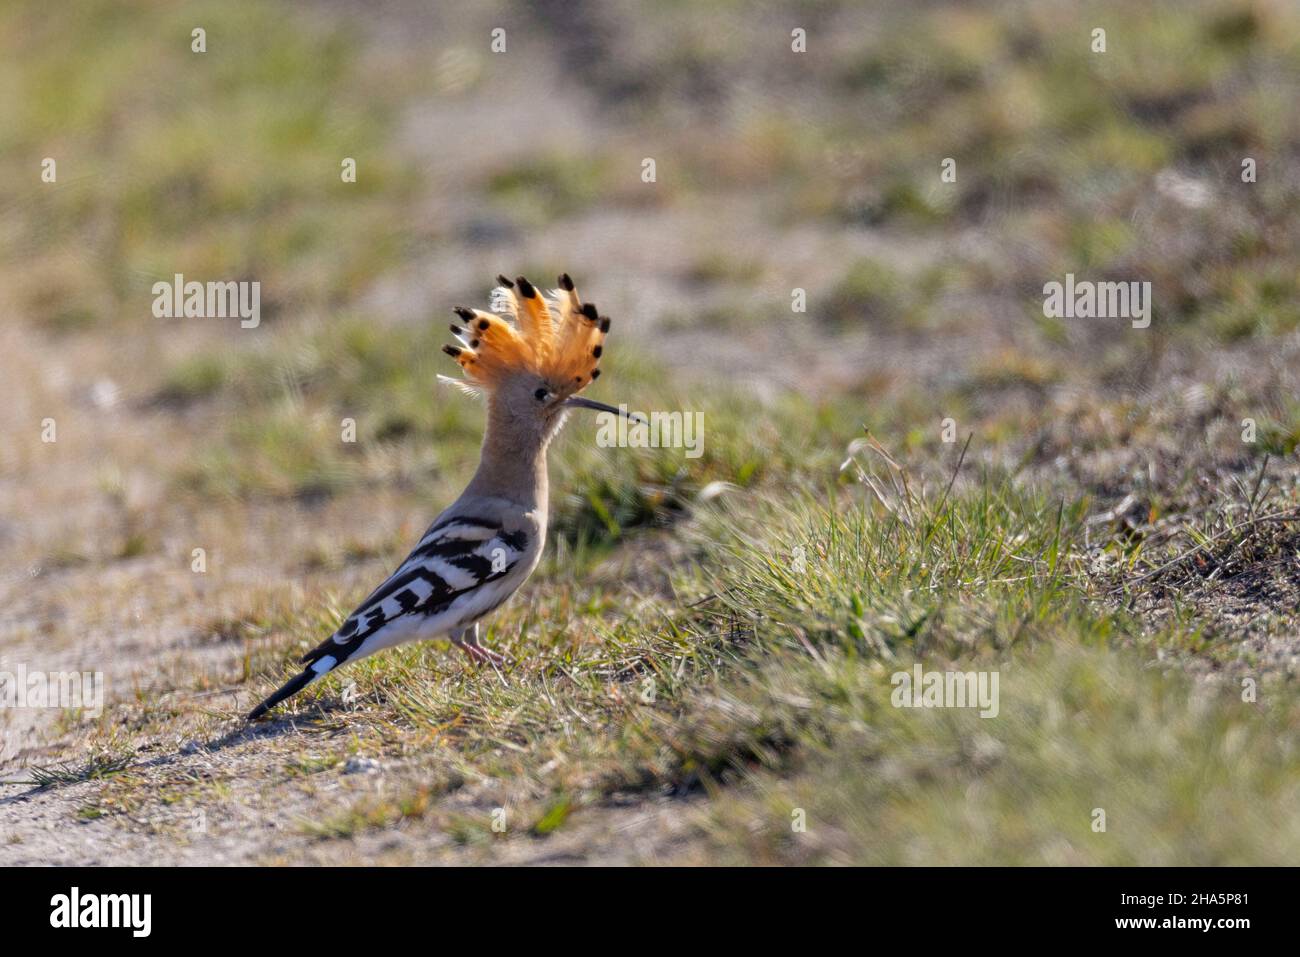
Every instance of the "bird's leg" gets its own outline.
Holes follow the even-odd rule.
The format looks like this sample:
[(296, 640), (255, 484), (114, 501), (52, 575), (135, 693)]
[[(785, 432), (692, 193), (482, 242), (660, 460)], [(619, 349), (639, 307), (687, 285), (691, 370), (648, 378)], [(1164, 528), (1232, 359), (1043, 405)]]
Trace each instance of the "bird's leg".
[[(448, 636), (453, 645), (466, 654), (470, 660), (477, 663), (480, 659), (476, 653), (476, 649), (464, 640), (465, 632), (470, 629), (460, 629), (460, 630), (452, 632)], [(477, 624), (473, 627), (477, 630)]]
[(471, 628), (467, 629), (469, 636), (465, 639), (467, 649), (472, 649), (473, 653), (478, 654), (480, 662), (487, 662), (499, 667), (504, 665), (506, 661), (505, 657), (480, 645), (479, 640), (479, 626), (476, 621)]

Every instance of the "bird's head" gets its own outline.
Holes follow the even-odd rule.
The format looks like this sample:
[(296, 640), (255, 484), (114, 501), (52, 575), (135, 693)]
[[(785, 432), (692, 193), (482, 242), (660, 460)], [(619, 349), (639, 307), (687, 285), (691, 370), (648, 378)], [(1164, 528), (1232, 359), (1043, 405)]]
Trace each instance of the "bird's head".
[(599, 363), (610, 319), (599, 314), (594, 304), (581, 302), (571, 278), (563, 273), (549, 296), (545, 296), (521, 275), (514, 282), (501, 275), (490, 299), (491, 311), (456, 307), (461, 323), (450, 326), (459, 343), (443, 347), (462, 367), (464, 379), (447, 380), (469, 392), (486, 392), (496, 412), (507, 417), (516, 429), (549, 437), (560, 425), (567, 409), (585, 408), (625, 415), (621, 410), (577, 395), (600, 375)]

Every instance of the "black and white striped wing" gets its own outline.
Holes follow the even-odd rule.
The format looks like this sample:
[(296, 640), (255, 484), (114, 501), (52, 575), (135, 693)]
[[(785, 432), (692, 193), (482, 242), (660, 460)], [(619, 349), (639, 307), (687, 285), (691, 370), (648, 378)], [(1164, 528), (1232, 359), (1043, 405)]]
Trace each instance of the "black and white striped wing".
[(347, 618), (336, 633), (301, 659), (320, 675), (350, 659), (407, 640), (443, 634), (477, 618), (499, 605), (514, 589), (506, 583), (528, 550), (528, 535), (522, 530), (508, 531), (493, 519), (464, 516), (441, 519), (433, 524), (400, 567)]

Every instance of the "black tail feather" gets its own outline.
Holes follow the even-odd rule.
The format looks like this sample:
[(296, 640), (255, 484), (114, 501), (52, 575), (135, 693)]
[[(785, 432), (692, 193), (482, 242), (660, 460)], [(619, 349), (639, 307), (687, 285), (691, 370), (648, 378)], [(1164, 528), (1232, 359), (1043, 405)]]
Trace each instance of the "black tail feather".
[(312, 682), (319, 674), (312, 669), (308, 668), (284, 684), (275, 692), (255, 707), (247, 716), (247, 720), (251, 721), (256, 720), (278, 704), (293, 695)]

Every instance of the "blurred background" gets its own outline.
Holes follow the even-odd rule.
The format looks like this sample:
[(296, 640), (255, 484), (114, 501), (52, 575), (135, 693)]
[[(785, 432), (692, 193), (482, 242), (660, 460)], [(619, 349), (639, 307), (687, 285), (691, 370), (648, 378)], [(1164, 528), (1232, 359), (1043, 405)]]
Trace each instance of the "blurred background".
[[(705, 412), (704, 457), (594, 448), (594, 424), (572, 424), (552, 454), (554, 536), (542, 581), (584, 576), (669, 601), (671, 568), (699, 550), (673, 533), (704, 498), (824, 488), (863, 426), (941, 488), (968, 433), (968, 462), (1075, 502), (1095, 535), (1188, 515), (1212, 524), (1225, 495), (1250, 485), (1267, 455), (1271, 490), (1294, 496), (1299, 422), (1300, 8), (1284, 0), (1129, 2), (519, 2), (6, 2), (0, 12), (0, 655), (53, 667), (94, 667), (139, 704), (179, 689), (198, 695), (259, 678), (323, 628), (322, 605), (347, 611), (460, 487), (476, 460), (481, 410), (434, 381), (455, 368), (440, 351), (454, 304), (483, 305), (498, 272), (547, 284), (563, 270), (613, 319), (604, 374), (592, 397), (639, 408)], [(1249, 664), (1290, 668), (1296, 579), (1287, 542), (1272, 542), (1263, 576), (1202, 597), (1197, 626), (1250, 636)], [(1045, 318), (1042, 286), (1065, 277), (1152, 283), (1153, 323)], [(153, 284), (181, 272), (189, 280), (260, 281), (262, 322), (153, 316)], [(2, 761), (79, 760), (89, 747), (121, 751), (122, 715), (87, 736), (10, 712)], [(1178, 646), (1190, 673), (1230, 669), (1246, 652)], [(1152, 622), (1177, 617), (1163, 593), (1150, 597)], [(358, 442), (340, 442), (342, 420), (355, 419)], [(206, 53), (191, 50), (193, 29), (205, 30)], [(628, 599), (591, 599), (598, 615)], [(41, 181), (44, 159), (56, 160), (56, 181)], [(191, 572), (198, 547), (210, 572)]]

